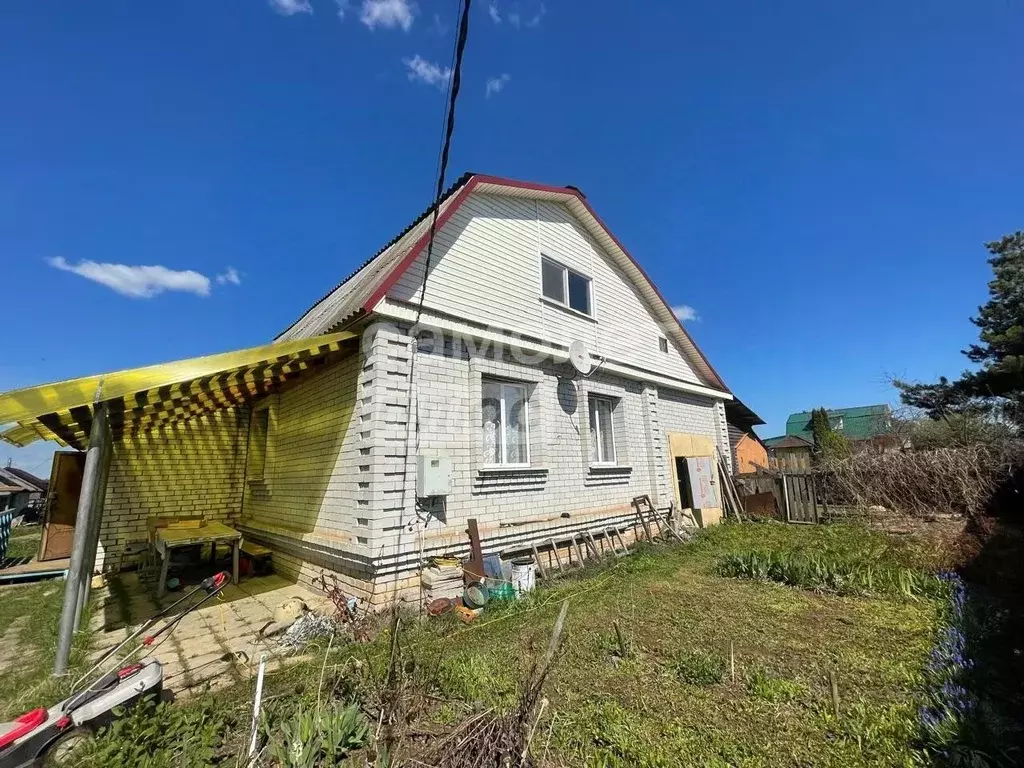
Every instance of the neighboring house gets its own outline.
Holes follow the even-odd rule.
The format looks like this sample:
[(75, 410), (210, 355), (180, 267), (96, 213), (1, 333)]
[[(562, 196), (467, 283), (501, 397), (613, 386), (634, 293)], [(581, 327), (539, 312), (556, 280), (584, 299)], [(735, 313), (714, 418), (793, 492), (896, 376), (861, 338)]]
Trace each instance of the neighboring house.
[(813, 442), (797, 436), (785, 435), (780, 437), (767, 438), (763, 441), (766, 448), (771, 468), (775, 469), (792, 471), (809, 470), (812, 464)]
[[(827, 410), (830, 424), (833, 430), (844, 435), (852, 443), (883, 440), (890, 434), (892, 419), (891, 407), (881, 404)], [(791, 414), (787, 420), (786, 435), (799, 437), (813, 443), (813, 435), (811, 427), (811, 411)]]
[(754, 426), (764, 424), (764, 421), (738, 399), (726, 402), (726, 414), (732, 458), (733, 470), (735, 474), (754, 472), (759, 468), (767, 468), (769, 464), (766, 447), (753, 430)]
[[(419, 590), (419, 567), (426, 557), (468, 550), (467, 520), (477, 519), (485, 552), (525, 551), (580, 532), (634, 525), (633, 497), (647, 493), (660, 509), (672, 502), (701, 509), (705, 522), (720, 517), (713, 460), (716, 451), (732, 469), (726, 407), (734, 396), (675, 316), (671, 306), (577, 190), (467, 173), (447, 191), (440, 206), (432, 255), (427, 265), (430, 211), (422, 214), (370, 260), (322, 297), (277, 338), (284, 345), (327, 337), (317, 367), (289, 361), (186, 383), (137, 393), (116, 404), (113, 447), (96, 565), (108, 570), (135, 562), (145, 547), (147, 517), (195, 513), (232, 523), (250, 539), (272, 548), (274, 568), (308, 584), (328, 569), (351, 591), (377, 604)], [(89, 432), (89, 406), (28, 418), (4, 435), (13, 442), (53, 436), (81, 449)], [(747, 423), (762, 423), (747, 409)]]
[(41, 508), (47, 493), (47, 482), (24, 470), (11, 466), (0, 468), (0, 511), (7, 509), (13, 509), (16, 514), (30, 513), (36, 515)]

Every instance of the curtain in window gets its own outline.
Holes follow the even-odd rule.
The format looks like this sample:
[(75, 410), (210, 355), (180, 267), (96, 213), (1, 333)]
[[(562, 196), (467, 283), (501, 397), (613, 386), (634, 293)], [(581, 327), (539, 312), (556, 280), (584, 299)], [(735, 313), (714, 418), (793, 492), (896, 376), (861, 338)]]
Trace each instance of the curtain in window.
[(482, 408), (482, 427), (483, 461), (490, 464), (498, 464), (502, 462), (500, 441), (501, 429), (501, 386), (496, 383), (484, 381), (483, 385)]
[(506, 463), (515, 464), (524, 464), (528, 462), (527, 430), (527, 421), (525, 388), (507, 385), (503, 387), (505, 400), (505, 409), (507, 422), (505, 431), (506, 449)]
[(592, 460), (598, 462), (615, 462), (614, 438), (612, 422), (613, 404), (609, 398), (591, 398), (591, 436)]

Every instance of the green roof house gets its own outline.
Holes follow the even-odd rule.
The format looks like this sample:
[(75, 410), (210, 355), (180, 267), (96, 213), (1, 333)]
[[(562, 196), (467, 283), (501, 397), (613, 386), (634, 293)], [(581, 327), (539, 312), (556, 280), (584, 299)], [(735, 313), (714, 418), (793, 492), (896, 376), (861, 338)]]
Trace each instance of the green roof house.
[[(844, 435), (851, 441), (869, 440), (887, 435), (891, 422), (891, 408), (887, 405), (883, 404), (826, 410), (833, 429)], [(786, 435), (802, 438), (813, 443), (813, 436), (811, 426), (811, 411), (790, 414), (786, 424)]]

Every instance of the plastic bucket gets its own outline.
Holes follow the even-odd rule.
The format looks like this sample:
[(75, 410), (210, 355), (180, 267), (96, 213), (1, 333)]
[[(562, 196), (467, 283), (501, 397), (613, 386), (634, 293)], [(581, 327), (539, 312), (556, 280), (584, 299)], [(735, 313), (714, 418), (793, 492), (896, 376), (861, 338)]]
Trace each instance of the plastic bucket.
[(521, 595), (525, 593), (533, 591), (535, 584), (535, 565), (532, 558), (512, 559), (511, 579), (517, 594)]

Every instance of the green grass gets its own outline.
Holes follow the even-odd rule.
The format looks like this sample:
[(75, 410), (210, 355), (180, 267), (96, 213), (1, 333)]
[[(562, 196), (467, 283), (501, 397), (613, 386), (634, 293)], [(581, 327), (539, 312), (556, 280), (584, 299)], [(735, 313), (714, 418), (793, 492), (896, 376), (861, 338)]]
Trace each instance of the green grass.
[[(69, 693), (74, 673), (59, 679), (52, 676), (57, 634), (63, 598), (64, 581), (51, 580), (31, 584), (0, 587), (0, 655), (4, 662), (15, 659), (0, 671), (0, 720), (6, 720), (36, 706), (51, 705)], [(74, 640), (69, 666), (71, 672), (82, 671), (87, 656), (88, 634), (80, 633)], [(88, 625), (88, 611), (82, 618), (83, 624)]]
[(32, 558), (37, 555), (41, 538), (41, 526), (20, 526), (11, 530), (6, 557), (13, 559)]
[(743, 578), (774, 581), (787, 585), (848, 595), (886, 595), (909, 598), (930, 597), (941, 597), (945, 586), (935, 575), (913, 568), (889, 565), (856, 557), (754, 550), (742, 553), (725, 555), (718, 561), (718, 570), (722, 575)]
[[(724, 577), (717, 571), (721, 557), (750, 551), (801, 552), (863, 557), (888, 567), (912, 568), (923, 563), (915, 544), (849, 526), (800, 527), (777, 524), (725, 525), (702, 533), (690, 544), (662, 549), (641, 547), (636, 555), (595, 568), (508, 605), (488, 607), (477, 622), (466, 627), (450, 616), (405, 624), (400, 638), (405, 668), (424, 692), (411, 727), (419, 733), (443, 734), (470, 712), (511, 707), (529, 667), (544, 651), (562, 599), (570, 602), (562, 654), (544, 689), (549, 702), (537, 727), (534, 751), (540, 765), (623, 766), (908, 766), (920, 763), (913, 746), (921, 675), (940, 615), (940, 604), (928, 596), (913, 601), (890, 595), (860, 596), (816, 592), (771, 582)], [(268, 675), (264, 696), (281, 706), (316, 708), (319, 698), (364, 704), (370, 714), (386, 667), (388, 632), (368, 645), (336, 645), (327, 662), (323, 691), (317, 691), (324, 655)], [(245, 748), (253, 684), (246, 682), (217, 695), (214, 735), (217, 755), (237, 754)], [(153, 765), (169, 765), (180, 756), (154, 740)], [(628, 657), (620, 659), (611, 623), (618, 620), (629, 648)], [(827, 675), (836, 672), (840, 695), (840, 717), (835, 717)], [(176, 706), (180, 719), (209, 704), (209, 698)], [(728, 666), (731, 647), (735, 662), (735, 677)], [(99, 768), (124, 762), (89, 762)]]

